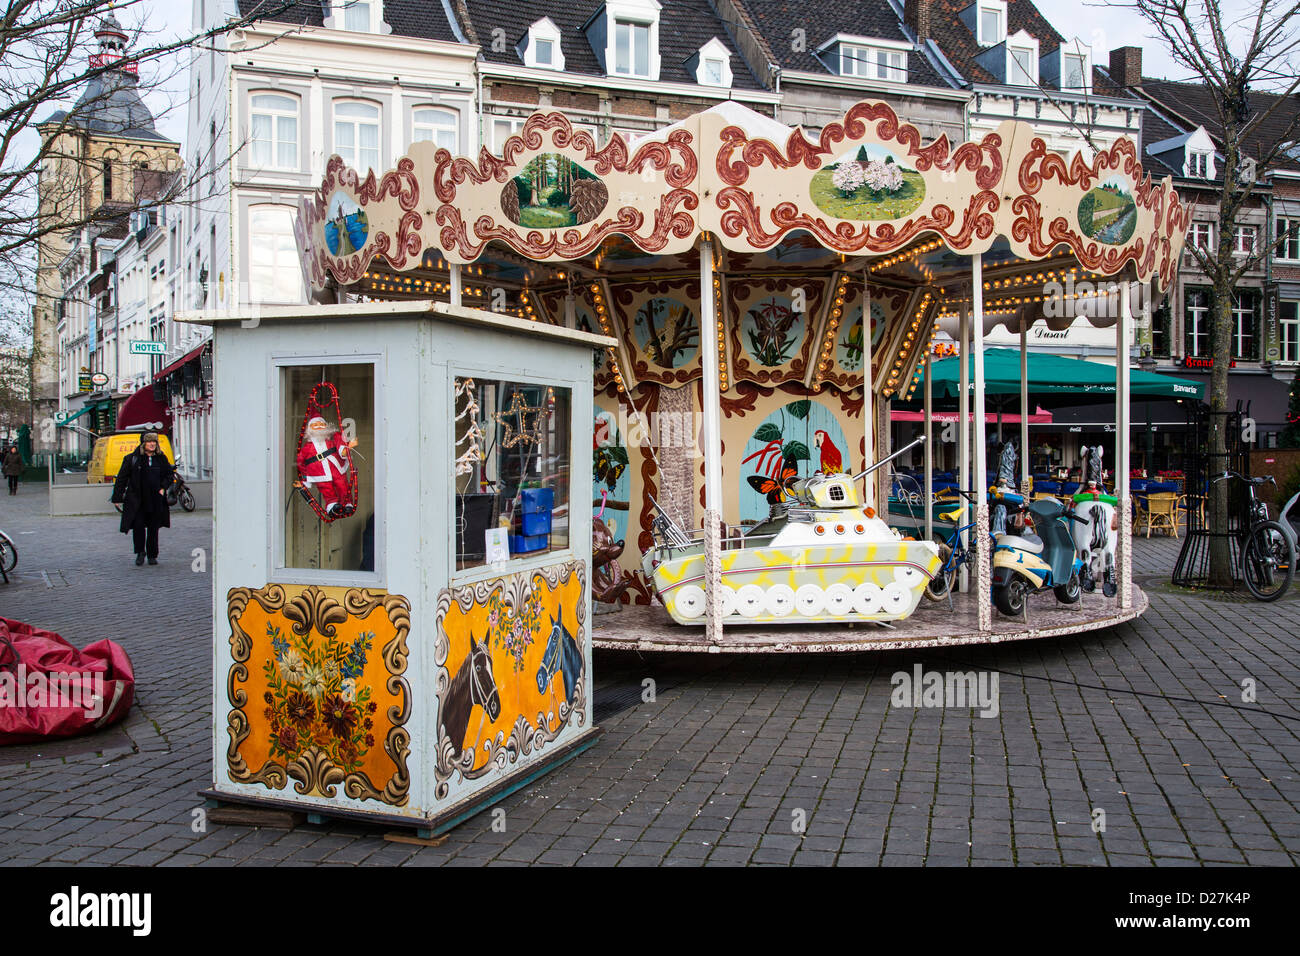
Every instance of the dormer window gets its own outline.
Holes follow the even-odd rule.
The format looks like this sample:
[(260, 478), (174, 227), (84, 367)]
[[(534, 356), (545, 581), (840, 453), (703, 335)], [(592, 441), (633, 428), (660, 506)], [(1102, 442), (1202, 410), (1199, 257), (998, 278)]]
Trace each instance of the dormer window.
[(1037, 71), (1031, 47), (1012, 46), (1008, 44), (1007, 51), (1008, 57), (1007, 61), (1008, 69), (1007, 83), (1011, 85), (1037, 85)]
[(959, 17), (975, 36), (978, 46), (986, 48), (1002, 43), (1007, 38), (1007, 19), (1006, 0), (977, 0), (959, 12)]
[(728, 87), (732, 86), (733, 76), (730, 64), (730, 51), (717, 37), (713, 37), (692, 56), (686, 63), (687, 68), (695, 77), (697, 83), (705, 86)]
[(1189, 151), (1187, 163), (1187, 175), (1202, 178), (1208, 178), (1209, 174), (1209, 156), (1208, 152)]
[(328, 4), (323, 4), (329, 12), (324, 21), (324, 27), (363, 33), (388, 33), (392, 30), (384, 21), (383, 0), (329, 0)]
[(607, 75), (633, 77), (657, 80), (660, 75), (659, 27), (660, 3), (656, 0), (608, 0), (584, 23), (583, 30)]
[(910, 46), (899, 42), (838, 34), (821, 46), (819, 51), (829, 68), (840, 75), (903, 83), (907, 81), (907, 57)]
[(1076, 37), (1074, 40), (1060, 43), (1057, 48), (1042, 56), (1039, 65), (1039, 74), (1038, 81), (1044, 86), (1055, 86), (1064, 92), (1091, 93), (1091, 47)]
[(565, 60), (561, 46), (561, 32), (554, 22), (547, 16), (531, 25), (519, 51), (526, 66), (545, 69), (565, 70)]
[(643, 77), (650, 77), (650, 25), (629, 21), (620, 21), (615, 24), (615, 44), (614, 73)]
[(1082, 55), (1068, 54), (1063, 54), (1062, 60), (1061, 89), (1066, 90), (1085, 90), (1085, 59)]

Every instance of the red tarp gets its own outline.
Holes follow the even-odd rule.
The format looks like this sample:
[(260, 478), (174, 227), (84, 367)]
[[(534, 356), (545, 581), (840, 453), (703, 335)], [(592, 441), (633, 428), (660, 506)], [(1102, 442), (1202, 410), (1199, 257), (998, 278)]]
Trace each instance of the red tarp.
[(101, 640), (79, 651), (57, 634), (13, 620), (0, 618), (0, 745), (36, 742), (92, 732), (126, 717), (134, 698), (134, 678), (131, 662), (121, 646), (110, 640)]

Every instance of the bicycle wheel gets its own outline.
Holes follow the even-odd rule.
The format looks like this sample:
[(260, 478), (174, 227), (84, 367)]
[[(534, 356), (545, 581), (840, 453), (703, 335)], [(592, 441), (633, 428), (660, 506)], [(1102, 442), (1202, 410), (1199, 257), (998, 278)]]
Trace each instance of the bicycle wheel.
[(1290, 539), (1278, 522), (1268, 521), (1256, 524), (1250, 531), (1242, 556), (1242, 574), (1248, 590), (1258, 600), (1267, 602), (1277, 600), (1290, 588), (1294, 574), (1295, 553)]
[(17, 559), (17, 550), (12, 540), (4, 532), (0, 531), (0, 565), (6, 573), (11, 571), (16, 567)]
[(950, 591), (954, 580), (956, 566), (952, 556), (951, 549), (945, 544), (940, 547), (941, 566), (927, 585), (924, 592), (927, 598), (934, 601), (942, 600)]

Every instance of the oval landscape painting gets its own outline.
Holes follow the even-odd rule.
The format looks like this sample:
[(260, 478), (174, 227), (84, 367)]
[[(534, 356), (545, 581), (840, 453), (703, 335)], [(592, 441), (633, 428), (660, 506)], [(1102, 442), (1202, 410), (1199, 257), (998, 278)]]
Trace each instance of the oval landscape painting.
[(1137, 210), (1129, 182), (1121, 177), (1112, 177), (1088, 192), (1080, 201), (1078, 207), (1078, 217), (1081, 230), (1088, 237), (1103, 243), (1117, 245), (1126, 243), (1133, 236), (1136, 226)]
[(860, 145), (817, 172), (810, 181), (810, 197), (819, 209), (835, 218), (851, 220), (893, 220), (908, 216), (920, 206), (925, 196), (925, 183), (920, 173), (901, 164), (893, 153), (875, 145)]

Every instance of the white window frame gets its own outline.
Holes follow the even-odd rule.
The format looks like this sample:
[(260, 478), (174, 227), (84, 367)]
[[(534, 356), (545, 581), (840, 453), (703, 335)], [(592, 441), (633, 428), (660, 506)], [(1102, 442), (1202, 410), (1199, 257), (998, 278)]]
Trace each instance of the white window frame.
[[(1274, 253), (1274, 259), (1285, 261), (1300, 261), (1300, 217), (1278, 217), (1275, 221), (1275, 233), (1274, 240), (1277, 244)], [(1291, 235), (1283, 241), (1282, 237), (1289, 231)]]
[[(525, 65), (532, 68), (547, 69), (561, 71), (565, 70), (565, 59), (562, 48), (562, 32), (550, 17), (544, 17), (530, 25), (521, 52)], [(541, 62), (537, 57), (537, 44), (544, 41), (550, 42), (552, 51), (551, 62)]]
[(1203, 151), (1188, 150), (1187, 173), (1188, 177), (1208, 178), (1210, 165), (1208, 153)]
[(1213, 232), (1213, 223), (1202, 221), (1192, 223), (1189, 235), (1190, 243), (1208, 251), (1212, 250), (1214, 245)]
[[(292, 269), (298, 265), (293, 227), (295, 208), (273, 203), (257, 203), (248, 207), (248, 230), (250, 257), (249, 267), (248, 302), (255, 304), (296, 304), (303, 301), (303, 293), (300, 275)], [(256, 268), (252, 259), (257, 259), (262, 267), (269, 267), (279, 274), (295, 279), (294, 290), (285, 297), (271, 296), (262, 298), (260, 288), (254, 289), (253, 276)], [(264, 213), (286, 217), (289, 230), (276, 236), (282, 241), (287, 239), (288, 243), (284, 250), (288, 256), (287, 261), (281, 260), (276, 249), (267, 247), (266, 241), (259, 242), (259, 238), (268, 234), (257, 230), (255, 223)]]
[[(1007, 62), (1006, 81), (1007, 85), (1018, 86), (1036, 86), (1038, 82), (1038, 65), (1035, 51), (1032, 46), (1008, 43), (1006, 47)], [(1028, 66), (1028, 70), (1017, 60), (1016, 54), (1022, 54)]]
[[(1189, 355), (1193, 357), (1200, 357), (1210, 354), (1210, 294), (1207, 289), (1188, 290), (1184, 312), (1186, 326), (1184, 339)], [(1200, 351), (1199, 342), (1200, 338), (1204, 338), (1205, 352)], [(1196, 301), (1202, 304), (1192, 304)]]
[[(1233, 293), (1231, 310), (1232, 316), (1232, 357), (1244, 360), (1251, 360), (1257, 356), (1249, 356), (1243, 346), (1247, 340), (1254, 343), (1260, 330), (1256, 326), (1256, 312), (1255, 305), (1258, 300), (1253, 290)], [(1248, 307), (1242, 304), (1247, 296), (1252, 304)]]
[[(455, 155), (459, 153), (459, 112), (437, 104), (420, 104), (411, 109), (411, 134), (408, 148), (416, 142), (429, 141)], [(446, 123), (425, 123), (418, 120), (421, 113), (435, 113), (444, 114), (451, 119)], [(424, 139), (417, 138), (417, 132), (428, 131), (431, 135)], [(450, 142), (445, 141), (448, 137), (439, 138), (439, 133), (449, 133)]]
[[(249, 144), (248, 157), (249, 165), (262, 169), (297, 170), (301, 168), (300, 133), (301, 101), (296, 95), (276, 90), (256, 90), (249, 93)], [(258, 163), (254, 130), (254, 117), (267, 116), (270, 120), (270, 149), (271, 161), (267, 163)], [(280, 139), (281, 119), (292, 119), (294, 136), (292, 142), (293, 162), (287, 166), (280, 162), (281, 147), (288, 145), (288, 141)], [(272, 98), (292, 102), (292, 109), (278, 106), (256, 105), (259, 99), (266, 100)]]
[(818, 52), (823, 55), (823, 62), (840, 75), (894, 83), (907, 83), (908, 53), (912, 48), (910, 44), (853, 35), (837, 34), (821, 46)]
[[(330, 29), (347, 30), (351, 32), (382, 33), (383, 15), (383, 0), (330, 0), (330, 15), (324, 20), (324, 26)], [(363, 6), (368, 7), (368, 16), (366, 20), (366, 26), (362, 29), (347, 26), (351, 14), (355, 14)]]
[[(357, 99), (339, 98), (333, 100), (331, 112), (333, 123), (331, 128), (333, 149), (334, 153), (343, 157), (349, 166), (364, 175), (368, 168), (378, 173), (384, 169), (383, 142), (383, 109), (381, 105), (372, 101)], [(364, 167), (361, 154), (360, 131), (363, 125), (370, 125), (357, 116), (339, 116), (340, 106), (363, 106), (374, 111), (374, 125), (376, 130), (375, 161), (370, 167)], [(353, 144), (348, 148), (352, 153), (352, 160), (348, 161), (339, 144), (339, 125), (351, 125), (353, 134)]]
[[(1071, 52), (1061, 52), (1060, 88), (1064, 91), (1087, 91), (1089, 86), (1088, 79), (1088, 57), (1081, 53)], [(1079, 84), (1067, 84), (1067, 79), (1069, 74), (1068, 65), (1071, 61), (1077, 61), (1079, 65)]]
[[(985, 47), (994, 46), (1003, 42), (1007, 37), (1007, 12), (1004, 4), (980, 3), (977, 6), (975, 31), (978, 45)], [(986, 12), (997, 17), (997, 29), (994, 35), (987, 36), (984, 29)]]
[[(614, 19), (611, 49), (613, 56), (613, 75), (652, 79), (652, 67), (653, 51), (656, 46), (656, 25), (632, 18), (621, 17)], [(636, 40), (640, 30), (644, 32), (646, 44), (644, 70), (638, 69)], [(624, 70), (619, 61), (620, 39), (619, 34), (626, 29), (627, 33), (627, 47), (628, 61)]]
[[(1249, 224), (1243, 225), (1234, 225), (1233, 244), (1233, 254), (1245, 256), (1254, 254), (1257, 236), (1257, 227)], [(1243, 242), (1247, 238), (1250, 242)]]
[(1300, 363), (1300, 300), (1280, 300), (1278, 314), (1279, 361), (1289, 363)]
[[(489, 129), (491, 136), (491, 152), (500, 154), (504, 146), (505, 141), (512, 135), (516, 135), (522, 130), (525, 120), (521, 118), (489, 115)], [(498, 127), (509, 127), (508, 132)]]

